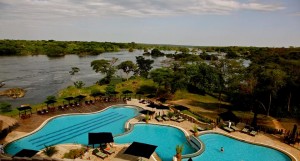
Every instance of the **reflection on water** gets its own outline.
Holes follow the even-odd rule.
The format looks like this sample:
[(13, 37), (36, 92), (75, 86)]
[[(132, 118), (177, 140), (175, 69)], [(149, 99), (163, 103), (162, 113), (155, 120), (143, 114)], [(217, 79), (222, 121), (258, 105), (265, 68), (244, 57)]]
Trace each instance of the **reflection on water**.
[[(94, 72), (90, 66), (91, 61), (99, 59), (107, 59), (109, 60), (114, 57), (118, 58), (116, 65), (121, 62), (127, 60), (135, 61), (135, 57), (143, 55), (143, 51), (137, 50), (131, 53), (124, 51), (109, 53), (105, 53), (95, 56), (88, 56), (80, 57), (76, 55), (68, 55), (58, 58), (50, 58), (44, 55), (32, 56), (0, 56), (0, 81), (4, 81), (5, 85), (0, 90), (3, 90), (17, 87), (25, 89), (27, 91), (25, 97), (16, 99), (12, 99), (7, 97), (0, 97), (0, 101), (10, 102), (15, 107), (24, 104), (34, 104), (44, 102), (47, 96), (56, 94), (58, 90), (62, 89), (70, 85), (75, 81), (81, 80), (88, 86), (93, 84), (97, 81), (102, 78), (102, 75)], [(153, 66), (156, 68), (162, 66), (162, 61), (166, 59), (165, 57), (160, 57), (156, 58), (146, 57), (155, 60)], [(73, 76), (69, 74), (71, 67), (79, 67), (81, 71)], [(117, 72), (119, 76), (122, 72)]]

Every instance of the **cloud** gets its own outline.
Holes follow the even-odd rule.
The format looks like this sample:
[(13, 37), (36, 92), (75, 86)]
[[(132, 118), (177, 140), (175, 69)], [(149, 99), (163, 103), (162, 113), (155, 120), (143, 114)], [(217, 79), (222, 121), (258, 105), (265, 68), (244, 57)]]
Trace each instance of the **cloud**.
[(300, 16), (300, 12), (296, 12), (289, 15), (293, 16)]
[(23, 19), (31, 18), (32, 19), (47, 19), (65, 17), (95, 16), (97, 17), (108, 16), (120, 16), (141, 17), (162, 16), (185, 15), (196, 15), (211, 14), (220, 15), (229, 14), (235, 11), (242, 10), (265, 11), (270, 12), (284, 9), (284, 6), (276, 4), (269, 4), (251, 0), (198, 0), (148, 0), (144, 1), (140, 0), (0, 0), (0, 13), (1, 11), (0, 19), (9, 19), (13, 17)]

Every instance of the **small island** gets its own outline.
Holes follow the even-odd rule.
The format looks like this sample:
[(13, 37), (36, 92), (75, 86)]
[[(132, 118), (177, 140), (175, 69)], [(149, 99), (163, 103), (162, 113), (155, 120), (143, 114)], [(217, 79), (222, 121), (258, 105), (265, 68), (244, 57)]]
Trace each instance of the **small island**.
[(0, 96), (5, 96), (13, 98), (20, 98), (25, 96), (26, 91), (24, 89), (18, 88), (10, 88), (12, 89), (3, 90), (5, 91), (0, 91)]

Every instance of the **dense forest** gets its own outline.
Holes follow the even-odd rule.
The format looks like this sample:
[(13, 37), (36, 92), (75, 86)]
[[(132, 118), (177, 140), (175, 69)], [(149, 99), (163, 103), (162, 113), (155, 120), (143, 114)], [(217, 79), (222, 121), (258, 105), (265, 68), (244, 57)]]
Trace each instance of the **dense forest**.
[[(267, 115), (278, 116), (285, 116), (300, 117), (300, 47), (281, 48), (259, 47), (238, 47), (234, 46), (228, 47), (179, 46), (173, 45), (161, 45), (130, 43), (96, 42), (62, 41), (46, 40), (36, 41), (14, 40), (0, 40), (0, 55), (28, 55), (45, 54), (49, 56), (62, 56), (67, 54), (88, 55), (90, 54), (95, 55), (105, 52), (111, 52), (123, 49), (130, 51), (139, 50), (143, 50), (145, 55), (160, 56), (165, 56), (170, 58), (174, 61), (168, 62), (167, 67), (152, 69), (151, 65), (153, 61), (142, 56), (136, 58), (136, 63), (128, 61), (115, 65), (116, 60), (96, 60), (90, 63), (94, 71), (104, 73), (106, 77), (97, 82), (101, 84), (109, 84), (111, 79), (115, 76), (116, 70), (123, 70), (127, 75), (127, 79), (131, 72), (133, 77), (140, 76), (152, 80), (158, 84), (157, 96), (170, 97), (179, 89), (185, 89), (192, 93), (213, 95), (219, 99), (227, 101), (232, 104), (231, 108), (237, 110), (251, 110), (257, 113), (263, 113)], [(244, 66), (240, 60), (247, 60), (251, 61), (250, 66)], [(223, 57), (219, 55), (226, 55)]]

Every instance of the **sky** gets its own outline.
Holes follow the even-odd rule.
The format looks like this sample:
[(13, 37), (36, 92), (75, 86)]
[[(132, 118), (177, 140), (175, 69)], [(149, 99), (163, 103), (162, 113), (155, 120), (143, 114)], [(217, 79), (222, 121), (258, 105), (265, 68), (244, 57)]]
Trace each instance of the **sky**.
[(258, 46), (279, 47), (300, 46), (300, 0), (0, 0), (0, 39), (44, 40), (87, 41), (130, 42), (156, 44), (169, 44), (203, 46)]

